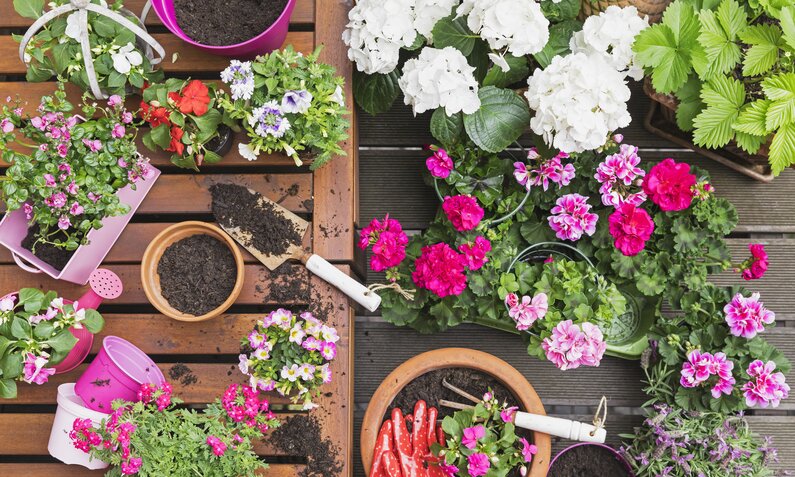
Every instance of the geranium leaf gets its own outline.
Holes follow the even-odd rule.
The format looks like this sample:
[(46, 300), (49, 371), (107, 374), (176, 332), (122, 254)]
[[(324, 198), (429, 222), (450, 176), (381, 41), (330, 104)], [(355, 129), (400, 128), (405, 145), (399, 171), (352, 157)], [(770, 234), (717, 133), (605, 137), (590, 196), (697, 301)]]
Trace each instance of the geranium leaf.
[(448, 17), (438, 21), (432, 30), (433, 44), (435, 48), (444, 48), (449, 46), (458, 49), (465, 57), (471, 54), (475, 45), (475, 40), (480, 37), (474, 34), (467, 26), (467, 21), (465, 17), (456, 18), (452, 15)]
[(392, 106), (400, 91), (398, 83), (398, 77), (399, 73), (396, 69), (387, 74), (379, 74), (367, 75), (355, 69), (353, 77), (353, 82), (352, 86), (356, 102), (363, 110), (372, 115), (376, 115), (388, 111)]
[(481, 101), (481, 108), (473, 114), (464, 116), (464, 126), (470, 138), (477, 145), (486, 151), (495, 153), (502, 151), (521, 136), (522, 132), (528, 127), (531, 117), (527, 103), (513, 91), (492, 86), (481, 88), (478, 95)]
[(773, 173), (777, 175), (795, 162), (795, 124), (789, 123), (781, 127), (776, 133), (771, 144), (769, 158), (772, 168)]

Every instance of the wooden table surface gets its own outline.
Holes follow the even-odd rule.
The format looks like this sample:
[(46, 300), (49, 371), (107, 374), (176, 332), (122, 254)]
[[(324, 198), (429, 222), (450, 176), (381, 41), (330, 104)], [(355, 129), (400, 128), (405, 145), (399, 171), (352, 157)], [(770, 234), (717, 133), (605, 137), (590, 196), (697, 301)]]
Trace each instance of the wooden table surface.
[[(147, 244), (160, 231), (175, 222), (186, 220), (212, 221), (209, 188), (214, 183), (233, 183), (248, 186), (313, 222), (305, 244), (348, 273), (354, 262), (354, 220), (357, 195), (355, 185), (357, 160), (355, 138), (344, 145), (348, 156), (339, 158), (317, 171), (295, 167), (291, 159), (276, 154), (251, 163), (238, 155), (236, 145), (220, 164), (203, 167), (199, 174), (173, 167), (166, 153), (153, 153), (140, 148), (163, 173), (102, 265), (116, 272), (124, 282), (123, 296), (100, 307), (107, 325), (96, 339), (89, 362), (97, 351), (103, 335), (118, 335), (133, 342), (154, 359), (167, 377), (173, 364), (184, 363), (198, 379), (188, 386), (174, 380), (175, 394), (190, 404), (203, 405), (220, 396), (229, 383), (245, 381), (237, 368), (239, 341), (262, 315), (280, 306), (298, 311), (309, 308), (338, 329), (341, 339), (333, 365), (334, 383), (324, 386), (318, 409), (311, 411), (340, 456), (342, 469), (338, 476), (351, 476), (353, 439), (352, 309), (344, 295), (308, 274), (302, 266), (289, 264), (271, 272), (245, 251), (246, 273), (244, 289), (235, 305), (221, 318), (197, 324), (177, 322), (158, 314), (146, 299), (140, 283), (140, 261)], [(86, 364), (71, 373), (55, 376), (45, 386), (20, 385), (17, 400), (0, 400), (0, 477), (16, 477), (102, 475), (79, 467), (62, 465), (49, 456), (46, 448), (55, 409), (57, 384), (75, 381)], [(347, 17), (347, 7), (341, 2), (298, 0), (286, 42), (307, 53), (322, 43), (326, 45), (321, 59), (336, 66), (339, 73), (347, 78), (347, 100), (351, 105), (350, 83), (351, 68), (339, 36)], [(15, 14), (11, 0), (0, 0), (0, 98), (18, 95), (34, 109), (42, 95), (54, 92), (55, 83), (26, 83), (24, 76), (25, 69), (17, 55), (18, 46), (10, 33), (22, 34), (31, 21)], [(146, 24), (168, 52), (162, 66), (168, 76), (218, 79), (219, 72), (228, 65), (228, 59), (205, 54), (177, 40), (151, 13)], [(13, 291), (25, 286), (56, 290), (65, 297), (74, 298), (83, 293), (83, 287), (24, 272), (14, 265), (9, 252), (0, 249), (0, 290)], [(256, 448), (272, 465), (265, 475), (284, 477), (305, 475), (306, 455), (285, 455), (265, 439)], [(268, 396), (282, 420), (297, 412), (280, 411), (288, 401), (274, 394)], [(284, 291), (299, 281), (298, 296), (285, 303)], [(127, 0), (125, 7), (138, 14), (146, 0)], [(80, 91), (70, 86), (67, 90), (72, 101), (79, 99)], [(171, 61), (173, 53), (178, 53), (176, 62)], [(131, 99), (133, 107), (141, 99)], [(317, 477), (333, 474), (323, 471)]]

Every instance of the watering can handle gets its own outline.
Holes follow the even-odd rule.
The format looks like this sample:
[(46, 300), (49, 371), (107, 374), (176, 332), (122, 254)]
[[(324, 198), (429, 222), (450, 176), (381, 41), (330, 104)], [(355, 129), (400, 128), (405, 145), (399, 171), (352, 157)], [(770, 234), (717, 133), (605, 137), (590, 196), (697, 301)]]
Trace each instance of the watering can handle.
[(338, 289), (371, 312), (377, 310), (381, 302), (381, 297), (357, 281), (340, 270), (318, 255), (312, 254), (305, 259), (306, 267), (313, 273)]
[(520, 411), (516, 413), (515, 420), (515, 425), (518, 427), (554, 436), (577, 441), (597, 443), (604, 443), (606, 438), (606, 430), (602, 427), (597, 427), (591, 424), (560, 418), (529, 413)]
[(42, 273), (42, 271), (27, 264), (23, 259), (19, 257), (16, 253), (12, 252), (12, 256), (15, 262), (19, 267), (28, 272), (37, 274)]

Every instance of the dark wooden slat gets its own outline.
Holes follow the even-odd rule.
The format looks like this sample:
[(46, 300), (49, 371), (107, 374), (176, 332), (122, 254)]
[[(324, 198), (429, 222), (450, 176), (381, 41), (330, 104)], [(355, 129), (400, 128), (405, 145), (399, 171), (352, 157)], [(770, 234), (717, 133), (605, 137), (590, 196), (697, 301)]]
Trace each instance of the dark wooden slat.
[[(18, 28), (30, 26), (33, 20), (19, 16), (15, 11), (11, 1), (0, 3), (0, 28)], [(291, 19), (291, 24), (310, 24), (314, 22), (314, 14), (315, 0), (297, 0)], [(126, 0), (124, 3), (125, 8), (138, 15), (142, 14), (143, 7), (147, 0)], [(152, 9), (146, 19), (146, 26), (162, 26), (162, 23)]]
[[(224, 57), (212, 55), (204, 52), (183, 42), (175, 36), (169, 33), (152, 35), (163, 47), (166, 52), (166, 57), (161, 64), (164, 71), (174, 73), (219, 72), (229, 65), (229, 59)], [(9, 36), (0, 36), (0, 74), (18, 75), (25, 74), (26, 70), (24, 63), (19, 60), (18, 51), (20, 45)], [(313, 50), (314, 38), (313, 32), (289, 32), (285, 41), (285, 45), (292, 44), (297, 51), (309, 53)], [(176, 52), (178, 56), (177, 62), (172, 62), (172, 56)]]
[[(0, 464), (0, 475), (7, 477), (95, 477), (104, 475), (105, 470), (98, 470), (92, 471), (76, 465), (67, 465), (51, 463), (8, 463), (4, 464)], [(269, 477), (299, 477), (304, 467), (303, 465), (291, 464), (270, 464), (268, 469), (257, 474)]]

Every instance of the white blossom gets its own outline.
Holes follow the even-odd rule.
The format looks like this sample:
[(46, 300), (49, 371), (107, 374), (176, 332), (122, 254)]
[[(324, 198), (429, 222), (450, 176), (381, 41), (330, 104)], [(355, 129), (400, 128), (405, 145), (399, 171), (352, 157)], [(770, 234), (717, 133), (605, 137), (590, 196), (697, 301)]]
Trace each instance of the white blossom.
[(465, 57), (458, 49), (451, 47), (440, 49), (425, 47), (418, 57), (408, 60), (403, 67), (403, 74), (398, 82), (404, 94), (405, 104), (412, 105), (415, 114), (444, 106), (447, 116), (460, 112), (471, 114), (479, 110), (478, 84), (474, 76), (475, 68), (469, 65)]
[(345, 100), (344, 93), (342, 87), (338, 85), (335, 90), (333, 94), (331, 95), (329, 99), (334, 102), (338, 103), (340, 106), (344, 107), (345, 105)]
[(358, 70), (368, 74), (380, 73), (385, 74), (394, 70), (399, 60), (399, 51), (401, 47), (408, 47), (415, 43), (417, 35), (415, 28), (414, 0), (360, 0), (349, 12), (349, 21), (342, 35), (343, 42), (349, 47), (348, 54), (349, 59), (355, 62)]
[(310, 109), (313, 98), (313, 95), (309, 92), (305, 90), (289, 90), (284, 93), (281, 103), (281, 108), (284, 113), (299, 114), (305, 114)]
[(626, 105), (631, 95), (623, 76), (599, 56), (588, 56), (581, 52), (562, 57), (557, 55), (545, 70), (536, 69), (534, 73), (528, 80), (527, 98), (531, 109), (535, 110), (535, 115), (531, 121), (532, 130), (543, 137), (547, 144), (567, 153), (576, 153), (598, 148), (605, 143), (610, 132), (629, 125), (631, 118)]
[(238, 143), (238, 151), (240, 155), (249, 161), (254, 161), (258, 159), (258, 154), (252, 148), (250, 144), (244, 143)]
[(574, 33), (570, 41), (570, 47), (573, 53), (581, 52), (590, 55), (597, 55), (617, 70), (636, 80), (642, 79), (643, 75), (642, 68), (634, 64), (634, 54), (632, 48), (635, 37), (643, 30), (649, 26), (647, 18), (639, 18), (637, 8), (632, 6), (622, 8), (612, 4), (603, 12), (596, 16), (590, 16), (586, 20), (581, 31)]
[(79, 16), (77, 12), (74, 12), (67, 17), (66, 21), (67, 25), (65, 29), (64, 34), (68, 37), (77, 40), (79, 40), (80, 35)]
[(453, 12), (453, 7), (459, 4), (459, 0), (415, 0), (415, 5), (414, 10), (415, 16), (414, 27), (417, 32), (427, 38), (431, 38), (431, 33), (433, 28), (439, 20), (447, 17)]
[(241, 99), (246, 100), (250, 99), (253, 94), (255, 87), (254, 73), (250, 61), (242, 62), (238, 60), (231, 60), (230, 65), (221, 72), (220, 76), (223, 82), (230, 85), (232, 99), (235, 100)]
[(142, 56), (139, 51), (137, 51), (132, 43), (129, 43), (122, 47), (115, 53), (111, 54), (114, 69), (118, 72), (125, 75), (129, 73), (132, 66), (137, 66), (142, 64), (143, 60)]
[(493, 50), (501, 50), (505, 49), (514, 56), (522, 56), (537, 53), (543, 49), (549, 39), (549, 22), (543, 14), (539, 3), (533, 0), (464, 0), (457, 10), (458, 17), (467, 15), (467, 23), (470, 29), (486, 41)]

